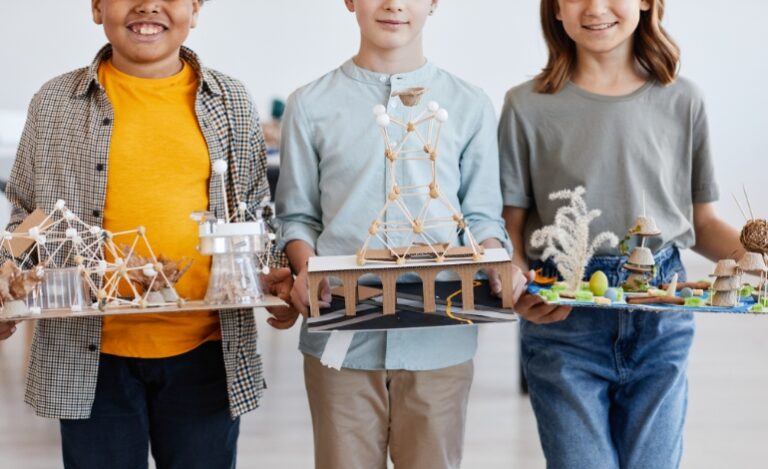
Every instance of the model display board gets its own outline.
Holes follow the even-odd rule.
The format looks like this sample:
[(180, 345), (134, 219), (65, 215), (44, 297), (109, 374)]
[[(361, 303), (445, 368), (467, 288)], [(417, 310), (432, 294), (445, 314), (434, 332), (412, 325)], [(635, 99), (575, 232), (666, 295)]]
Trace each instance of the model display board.
[(148, 305), (144, 307), (130, 305), (112, 306), (102, 310), (96, 307), (74, 312), (69, 308), (57, 309), (43, 309), (36, 313), (0, 313), (0, 322), (54, 319), (113, 316), (144, 314), (169, 314), (205, 311), (234, 310), (246, 308), (250, 312), (251, 308), (264, 307), (283, 307), (288, 305), (277, 297), (265, 295), (260, 301), (249, 304), (208, 304), (204, 300), (186, 301), (180, 305)]
[[(238, 203), (238, 211), (231, 218), (225, 205), (225, 216), (222, 220), (210, 212), (193, 214), (193, 218), (200, 223), (200, 253), (214, 256), (205, 300), (188, 302), (176, 292), (175, 285), (190, 265), (188, 261), (167, 259), (154, 253), (144, 226), (121, 232), (112, 232), (85, 223), (67, 207), (65, 201), (59, 200), (48, 215), (38, 209), (21, 223), (14, 233), (3, 232), (1, 246), (16, 262), (9, 260), (0, 269), (0, 321), (148, 313), (165, 313), (278, 306), (287, 306), (283, 301), (262, 293), (260, 275), (268, 273), (273, 236), (260, 214), (251, 214), (244, 203)], [(220, 178), (224, 200), (227, 200), (225, 177), (227, 166), (223, 160), (213, 164), (214, 173)], [(22, 266), (30, 266), (26, 272)]]
[[(768, 313), (768, 306), (766, 277), (768, 273), (765, 257), (768, 250), (768, 222), (748, 217), (742, 209), (746, 222), (741, 234), (741, 242), (747, 252), (738, 260), (724, 259), (717, 263), (712, 274), (713, 281), (679, 282), (676, 273), (669, 284), (652, 285), (657, 269), (652, 251), (644, 245), (645, 239), (661, 234), (654, 219), (644, 213), (638, 218), (621, 243), (622, 255), (630, 251), (624, 243), (635, 237), (640, 238), (640, 244), (632, 249), (622, 268), (628, 272), (627, 280), (621, 285), (609, 285), (607, 276), (601, 271), (594, 272), (586, 283), (582, 281), (583, 269), (580, 276), (566, 277), (576, 270), (586, 267), (593, 251), (587, 249), (587, 256), (582, 256), (584, 241), (573, 242), (570, 233), (574, 231), (584, 232), (583, 226), (592, 218), (581, 216), (567, 217), (573, 213), (587, 213), (580, 196), (586, 191), (580, 187), (574, 190), (551, 194), (550, 199), (568, 198), (577, 210), (560, 208), (557, 213), (555, 223), (533, 234), (532, 245), (543, 245), (541, 233), (556, 233), (558, 237), (552, 236), (546, 237), (547, 247), (542, 255), (544, 260), (556, 253), (562, 256), (555, 260), (565, 281), (552, 284), (533, 284), (528, 292), (539, 295), (549, 303), (555, 304), (635, 311), (668, 312), (747, 313), (759, 314)], [(760, 282), (756, 285), (742, 281), (745, 274), (757, 276)], [(566, 269), (561, 268), (560, 262), (566, 254), (579, 262), (565, 263)], [(607, 239), (616, 239), (611, 235), (601, 234)]]
[[(375, 121), (383, 136), (383, 156), (386, 160), (389, 174), (384, 194), (386, 202), (370, 225), (361, 249), (354, 255), (310, 257), (308, 267), (308, 284), (311, 324), (326, 323), (328, 318), (322, 318), (318, 300), (319, 285), (324, 278), (335, 277), (342, 282), (344, 316), (352, 317), (371, 308), (370, 300), (360, 298), (358, 280), (363, 274), (374, 274), (381, 280), (380, 315), (395, 318), (404, 313), (398, 295), (406, 286), (397, 285), (398, 277), (412, 272), (421, 279), (418, 311), (434, 319), (439, 314), (437, 290), (441, 287), (435, 282), (440, 271), (451, 271), (458, 275), (463, 312), (475, 311), (475, 275), (482, 269), (492, 269), (500, 275), (502, 284), (500, 307), (508, 310), (512, 308), (512, 260), (505, 249), (483, 249), (474, 238), (464, 217), (441, 191), (437, 178), (442, 126), (448, 119), (448, 112), (432, 100), (421, 112), (416, 109), (427, 89), (418, 87), (392, 92), (406, 108), (407, 117), (404, 121), (386, 113), (386, 108), (380, 104), (373, 108)], [(431, 176), (426, 184), (403, 185), (397, 178), (402, 172), (398, 166), (406, 163), (427, 165)], [(372, 249), (371, 242), (379, 242), (384, 248)], [(413, 327), (427, 327), (436, 321), (429, 321)], [(351, 322), (357, 324), (370, 321), (370, 317)], [(403, 137), (392, 138), (395, 127)], [(374, 328), (390, 328), (387, 324), (377, 324)], [(336, 326), (326, 324), (330, 331)], [(408, 311), (414, 312), (410, 303)]]
[[(607, 308), (617, 310), (658, 312), (692, 312), (715, 313), (748, 314), (763, 314), (768, 312), (768, 302), (764, 298), (758, 301), (756, 290), (747, 284), (741, 287), (735, 306), (715, 306), (711, 304), (712, 291), (688, 287), (686, 283), (677, 284), (683, 287), (672, 294), (664, 290), (651, 288), (648, 293), (625, 293), (621, 287), (610, 287), (603, 296), (596, 296), (585, 282), (575, 298), (569, 298), (561, 297), (559, 293), (564, 286), (558, 287), (531, 285), (528, 290), (531, 294), (539, 294), (549, 303), (576, 307)], [(695, 287), (703, 282), (695, 282)]]

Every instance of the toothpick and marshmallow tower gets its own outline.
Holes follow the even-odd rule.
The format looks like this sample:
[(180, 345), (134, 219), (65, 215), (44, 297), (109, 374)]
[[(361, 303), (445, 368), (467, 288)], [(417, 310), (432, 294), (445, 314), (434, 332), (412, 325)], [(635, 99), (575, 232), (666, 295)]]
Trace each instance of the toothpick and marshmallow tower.
[[(408, 110), (409, 118), (405, 123), (387, 114), (384, 105), (376, 105), (373, 111), (384, 140), (384, 152), (389, 172), (387, 187), (386, 202), (370, 225), (367, 238), (357, 255), (357, 264), (364, 265), (368, 262), (392, 262), (402, 265), (409, 259), (444, 261), (448, 258), (470, 258), (475, 261), (480, 261), (483, 251), (472, 235), (462, 213), (455, 208), (440, 190), (437, 167), (442, 126), (448, 119), (448, 112), (433, 101), (428, 103), (426, 108), (417, 114), (415, 110), (426, 90), (422, 87), (393, 92)], [(415, 162), (431, 166), (431, 180), (426, 185), (402, 185), (397, 178), (399, 165), (406, 162)], [(392, 127), (402, 129), (405, 134), (398, 140), (393, 140), (390, 131)], [(429, 207), (437, 203), (447, 215), (437, 217)], [(379, 240), (385, 249), (370, 250), (371, 240)], [(449, 240), (440, 239), (435, 231), (452, 232)], [(405, 243), (397, 246), (392, 237), (405, 237)], [(456, 246), (463, 233), (468, 246)], [(420, 207), (417, 212), (410, 211), (415, 205)], [(395, 212), (398, 216), (388, 217), (389, 212)]]

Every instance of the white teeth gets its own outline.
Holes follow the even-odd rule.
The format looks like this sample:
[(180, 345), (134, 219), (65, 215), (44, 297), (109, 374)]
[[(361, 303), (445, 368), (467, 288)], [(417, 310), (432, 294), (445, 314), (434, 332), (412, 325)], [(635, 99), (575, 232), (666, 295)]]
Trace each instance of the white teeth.
[(133, 32), (142, 35), (152, 35), (159, 34), (164, 29), (158, 25), (152, 25), (142, 24), (140, 25), (134, 25), (131, 29)]
[(615, 23), (605, 23), (607, 24), (595, 25), (585, 26), (585, 28), (592, 30), (604, 30), (609, 28), (615, 25)]

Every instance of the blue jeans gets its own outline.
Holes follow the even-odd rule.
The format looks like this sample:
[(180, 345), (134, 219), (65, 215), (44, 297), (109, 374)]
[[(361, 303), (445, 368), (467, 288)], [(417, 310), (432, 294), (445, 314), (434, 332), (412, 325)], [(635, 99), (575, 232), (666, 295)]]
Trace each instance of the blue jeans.
[(237, 439), (239, 434), (239, 420), (230, 417), (221, 341), (205, 343), (190, 352), (174, 357), (158, 359), (134, 359), (102, 354), (100, 358), (96, 395), (90, 418), (83, 420), (60, 420), (64, 466), (68, 469), (135, 469), (148, 467), (148, 450), (150, 446), (158, 469), (174, 468), (185, 469), (235, 468)]
[[(522, 358), (543, 449), (550, 469), (641, 469), (669, 469), (678, 467), (682, 453), (682, 436), (687, 404), (687, 363), (695, 327), (692, 313), (656, 313), (619, 311), (591, 308), (575, 308), (565, 321), (548, 325), (537, 325), (527, 321), (521, 321)], [(681, 281), (686, 277), (676, 248), (669, 247), (657, 254), (658, 274), (656, 280), (667, 281), (677, 272)], [(596, 270), (604, 270), (612, 286), (623, 282), (627, 274), (621, 268), (627, 257), (597, 257), (588, 265), (587, 276)]]

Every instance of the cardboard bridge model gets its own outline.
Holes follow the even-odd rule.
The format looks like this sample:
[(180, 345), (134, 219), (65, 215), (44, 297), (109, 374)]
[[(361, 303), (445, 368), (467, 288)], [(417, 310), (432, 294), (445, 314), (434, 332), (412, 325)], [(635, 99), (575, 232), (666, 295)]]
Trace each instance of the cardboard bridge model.
[[(452, 271), (460, 276), (462, 288), (462, 311), (469, 311), (475, 309), (473, 287), (474, 276), (479, 270), (492, 268), (500, 274), (502, 283), (502, 308), (511, 310), (513, 303), (511, 284), (513, 271), (513, 267), (506, 249), (485, 249), (481, 260), (474, 262), (448, 262), (437, 264), (433, 262), (415, 262), (402, 265), (380, 264), (358, 265), (356, 256), (330, 256), (314, 257), (309, 259), (308, 277), (310, 298), (317, 298), (320, 283), (323, 278), (330, 276), (339, 278), (343, 282), (346, 316), (355, 316), (358, 299), (358, 280), (362, 275), (371, 274), (378, 276), (381, 280), (383, 293), (383, 315), (394, 315), (396, 308), (396, 281), (399, 276), (406, 273), (415, 273), (422, 279), (424, 313), (432, 313), (436, 312), (435, 295), (435, 281), (438, 273), (442, 271)], [(310, 310), (311, 317), (318, 317), (320, 313), (318, 301), (311, 301)]]

